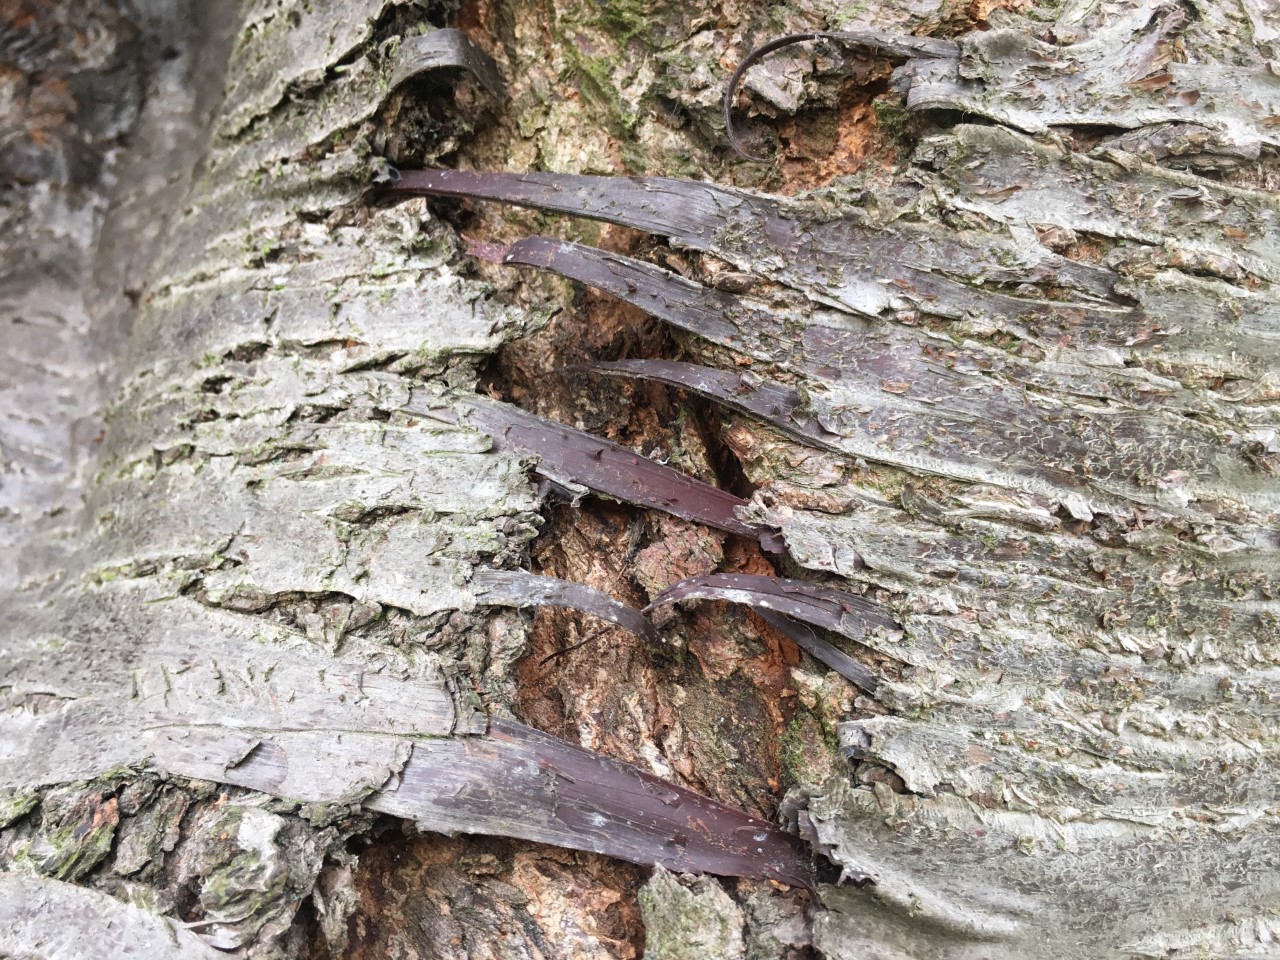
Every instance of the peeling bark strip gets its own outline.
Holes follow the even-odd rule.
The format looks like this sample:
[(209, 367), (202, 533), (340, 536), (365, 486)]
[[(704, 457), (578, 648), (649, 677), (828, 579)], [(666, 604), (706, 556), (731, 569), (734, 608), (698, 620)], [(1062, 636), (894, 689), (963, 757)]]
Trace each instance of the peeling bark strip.
[(770, 879), (812, 889), (816, 880), (807, 846), (800, 838), (657, 777), (511, 721), (492, 720), (487, 737), (418, 742), (397, 783), (367, 802), (368, 807), (417, 821), (425, 829), (444, 832), (478, 832), (517, 837), (606, 854), (642, 864), (659, 864), (673, 870)]
[[(61, 700), (37, 714), (9, 719), (0, 731), (0, 783), (10, 789), (31, 789), (101, 776), (106, 769), (149, 768), (178, 776), (237, 785), (298, 803), (355, 804), (413, 819), (424, 829), (518, 837), (685, 871), (765, 878), (808, 887), (815, 881), (805, 843), (769, 824), (621, 763), (612, 761), (516, 723), (489, 720), (441, 678), (401, 679), (340, 658), (284, 649), (289, 634), (260, 628), (258, 641), (244, 646), (234, 639), (241, 618), (179, 598), (146, 605), (151, 645), (137, 643), (123, 660), (79, 624), (64, 621), (56, 634), (43, 633), (38, 617), (27, 624), (33, 651), (2, 651), (0, 673), (20, 684), (49, 644), (60, 644), (59, 673), (44, 671), (44, 691), (56, 689)], [(477, 586), (513, 599), (564, 598), (652, 637), (643, 614), (575, 584), (530, 582), (548, 579), (490, 570), (476, 575)], [(100, 597), (97, 617), (120, 618), (147, 596), (143, 579), (125, 596)], [(281, 650), (273, 655), (259, 649), (263, 642)]]
[[(563, 606), (585, 612), (627, 629), (650, 642), (659, 642), (651, 622), (642, 612), (619, 602), (601, 592), (579, 584), (517, 571), (482, 570), (475, 573), (472, 582), (479, 588), (478, 599), (481, 603), (510, 604), (523, 607), (548, 605)], [(797, 646), (863, 689), (873, 693), (877, 683), (874, 674), (855, 660), (822, 639), (809, 628), (771, 609), (775, 602), (762, 594), (752, 605), (765, 620), (793, 641)], [(692, 594), (664, 601), (663, 597), (656, 598), (650, 608), (659, 604), (689, 598)], [(721, 593), (715, 599), (737, 599)]]
[(880, 682), (873, 672), (851, 657), (821, 638), (807, 625), (757, 604), (753, 605), (758, 615), (773, 627), (786, 636), (801, 649), (866, 692), (874, 696)]
[(439, 29), (403, 39), (396, 53), (395, 66), (388, 83), (393, 88), (422, 73), (443, 68), (456, 68), (468, 70), (493, 97), (501, 99), (505, 96), (505, 87), (500, 73), (490, 57), (457, 29)]
[[(502, 201), (629, 226), (666, 236), (699, 249), (709, 249), (719, 228), (731, 214), (739, 212), (775, 230), (778, 241), (786, 238), (786, 228), (777, 226), (776, 219), (750, 207), (751, 194), (717, 186), (665, 178), (625, 178), (566, 174), (486, 172), (439, 169), (398, 171), (398, 178), (384, 189), (391, 194), (445, 196)], [(759, 203), (770, 203), (760, 196), (755, 195)]]
[(757, 338), (761, 339), (783, 332), (781, 323), (763, 312), (741, 317), (741, 302), (730, 294), (706, 288), (669, 271), (639, 260), (579, 244), (539, 237), (528, 237), (508, 246), (501, 261), (510, 265), (525, 265), (547, 269), (595, 287), (636, 305), (662, 320), (680, 328), (726, 345), (742, 347)]
[(756, 417), (774, 425), (801, 440), (827, 448), (838, 449), (839, 435), (825, 430), (814, 416), (805, 412), (803, 398), (794, 388), (766, 380), (757, 374), (742, 373), (677, 361), (636, 359), (593, 364), (585, 368), (607, 375), (648, 379), (695, 392), (727, 407)]
[(587, 490), (629, 503), (648, 507), (759, 541), (764, 548), (776, 551), (782, 548), (781, 538), (769, 528), (739, 519), (736, 512), (747, 505), (741, 498), (635, 453), (623, 446), (525, 412), (513, 406), (477, 399), (459, 399), (450, 407), (405, 406), (402, 412), (472, 426), (491, 436), (496, 450), (519, 456), (537, 458), (537, 474), (570, 490)]
[(829, 629), (879, 650), (884, 646), (874, 641), (873, 635), (887, 633), (899, 637), (903, 629), (882, 604), (835, 589), (802, 581), (769, 576), (721, 573), (687, 578), (664, 590), (645, 609), (645, 613), (659, 606), (691, 599), (711, 599), (726, 600), (772, 611)]
[(533, 574), (522, 571), (477, 570), (471, 581), (478, 589), (478, 601), (487, 604), (508, 604), (519, 607), (554, 605), (579, 610), (626, 629), (650, 642), (658, 640), (651, 622), (638, 610), (616, 600), (602, 592), (578, 583)]
[[(764, 384), (759, 404), (741, 403), (792, 432), (849, 454), (960, 479), (981, 480), (996, 472), (1026, 491), (1064, 501), (1088, 493), (1093, 510), (1126, 512), (1134, 502), (1185, 512), (1189, 501), (1221, 497), (1241, 477), (1259, 474), (1258, 453), (1266, 439), (1236, 424), (1191, 421), (1150, 410), (1152, 393), (1165, 389), (1138, 375), (1090, 373), (1094, 380), (1053, 374), (989, 348), (939, 344), (908, 329), (883, 324), (806, 322), (801, 305), (781, 309), (753, 298), (707, 289), (644, 262), (575, 244), (533, 237), (510, 246), (503, 261), (545, 267), (601, 288), (683, 329), (806, 374), (807, 421), (795, 418), (788, 396)], [(1101, 411), (1082, 404), (1066, 409), (1052, 399), (1038, 400), (1038, 393), (1050, 388), (1117, 400)], [(968, 286), (951, 284), (965, 311), (998, 309)], [(1026, 300), (1023, 305), (1078, 316), (1087, 309), (1073, 304)], [(701, 379), (709, 393), (723, 396), (729, 376), (705, 374)], [(495, 194), (510, 195), (508, 175), (496, 174), (483, 186)], [(928, 308), (947, 315), (955, 310), (940, 296)], [(577, 191), (585, 178), (566, 178), (566, 190)], [(891, 237), (885, 233), (873, 245), (881, 248)], [(787, 323), (801, 326), (798, 335), (788, 333)], [(1079, 272), (1082, 282), (1090, 282), (1088, 269)]]
[[(925, 226), (906, 223), (878, 226), (857, 208), (834, 213), (814, 202), (666, 178), (614, 178), (583, 175), (425, 170), (401, 172), (389, 192), (466, 197), (502, 201), (620, 224), (671, 238), (674, 242), (721, 257), (743, 269), (772, 278), (838, 308), (874, 318), (898, 302), (913, 301), (923, 310), (959, 320), (969, 311), (986, 312), (1031, 337), (1045, 336), (1064, 323), (1069, 330), (1104, 330), (1117, 341), (1145, 318), (1129, 298), (1113, 292), (1117, 277), (1108, 271), (1000, 238), (939, 235)], [(1045, 295), (1018, 296), (982, 289), (983, 280), (1044, 285)]]

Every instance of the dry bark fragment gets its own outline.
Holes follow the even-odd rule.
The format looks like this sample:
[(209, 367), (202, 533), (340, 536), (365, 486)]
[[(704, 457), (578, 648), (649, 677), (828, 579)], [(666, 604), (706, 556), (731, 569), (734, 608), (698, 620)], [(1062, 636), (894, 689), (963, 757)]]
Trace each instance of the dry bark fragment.
[(404, 407), (404, 412), (471, 425), (490, 435), (497, 450), (512, 455), (538, 458), (537, 473), (569, 489), (580, 487), (629, 503), (661, 510), (682, 518), (701, 522), (725, 531), (759, 540), (763, 546), (777, 550), (781, 544), (769, 528), (740, 520), (736, 512), (747, 504), (741, 498), (656, 462), (615, 443), (536, 416), (509, 405), (477, 399), (459, 399), (452, 408)]
[(548, 605), (559, 605), (585, 612), (622, 627), (651, 642), (657, 641), (651, 622), (639, 611), (610, 597), (605, 593), (586, 586), (555, 578), (540, 576), (520, 571), (481, 570), (474, 573), (472, 582), (481, 590), (478, 598), (482, 603), (509, 604), (522, 607)]
[(796, 886), (811, 887), (816, 883), (807, 846), (796, 836), (673, 784), (512, 721), (493, 720), (487, 737), (420, 742), (403, 770), (398, 784), (367, 804), (372, 808), (418, 820), (424, 827), (444, 832), (491, 832), (607, 854), (638, 863), (658, 863), (674, 870), (766, 877)]
[(832, 588), (797, 580), (762, 575), (721, 573), (688, 578), (667, 588), (650, 603), (646, 611), (661, 605), (691, 599), (712, 599), (727, 600), (773, 611), (833, 630), (866, 644), (870, 632), (897, 634), (901, 632), (901, 626), (885, 607), (871, 600)]

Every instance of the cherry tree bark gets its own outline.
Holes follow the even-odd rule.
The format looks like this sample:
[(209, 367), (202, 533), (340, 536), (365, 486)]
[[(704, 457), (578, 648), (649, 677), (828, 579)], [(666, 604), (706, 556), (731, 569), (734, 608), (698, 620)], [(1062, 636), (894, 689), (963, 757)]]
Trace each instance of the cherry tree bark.
[[(5, 8), (11, 104), (3, 146), (6, 278), (0, 590), (0, 955), (274, 956), (947, 958), (1271, 956), (1280, 933), (1277, 807), (1278, 517), (1280, 14), (1264, 1), (845, 6), (829, 3), (414, 3), (385, 0), (134, 6)], [(732, 71), (759, 43), (807, 30), (748, 69), (727, 118), (720, 101)], [(740, 135), (761, 164), (728, 149)]]

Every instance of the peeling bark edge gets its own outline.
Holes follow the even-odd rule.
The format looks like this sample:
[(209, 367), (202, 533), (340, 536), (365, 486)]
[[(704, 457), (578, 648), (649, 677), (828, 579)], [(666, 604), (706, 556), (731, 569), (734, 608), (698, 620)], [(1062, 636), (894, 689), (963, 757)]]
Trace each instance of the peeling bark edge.
[(687, 578), (662, 591), (645, 609), (646, 613), (659, 606), (691, 599), (710, 599), (725, 600), (770, 610), (832, 630), (859, 642), (865, 642), (866, 633), (875, 629), (901, 633), (902, 627), (882, 605), (862, 597), (832, 588), (796, 580), (762, 575), (718, 573)]
[(471, 73), (491, 95), (499, 99), (505, 98), (505, 88), (503, 79), (492, 59), (458, 29), (440, 29), (428, 33), (409, 37), (402, 41), (398, 54), (394, 71), (388, 83), (393, 89), (424, 72), (444, 68), (464, 69)]
[[(631, 632), (650, 642), (659, 642), (652, 624), (640, 611), (619, 602), (601, 592), (580, 584), (518, 571), (482, 570), (475, 575), (472, 582), (480, 589), (479, 600), (483, 603), (507, 603), (519, 607), (550, 605), (566, 607), (590, 614)], [(851, 657), (821, 638), (806, 625), (757, 604), (757, 613), (768, 623), (813, 657), (868, 693), (874, 694), (879, 681), (874, 674)]]
[(634, 359), (583, 365), (584, 369), (604, 375), (649, 380), (692, 391), (727, 407), (757, 418), (778, 428), (800, 442), (822, 449), (840, 451), (828, 438), (837, 436), (826, 432), (816, 419), (803, 413), (803, 399), (795, 389), (760, 377), (679, 361)]
[(845, 653), (822, 639), (807, 625), (769, 609), (756, 607), (756, 613), (767, 623), (786, 636), (801, 649), (870, 695), (875, 696), (879, 685), (879, 680), (874, 673)]
[(764, 549), (778, 553), (783, 547), (781, 535), (774, 529), (739, 519), (735, 511), (746, 506), (746, 500), (652, 460), (611, 441), (532, 415), (514, 406), (476, 399), (459, 400), (452, 408), (411, 405), (403, 408), (403, 413), (472, 426), (492, 437), (495, 449), (537, 458), (536, 473), (571, 490), (576, 486), (624, 502), (654, 509), (758, 541)]
[(478, 600), (482, 603), (510, 605), (520, 607), (549, 605), (566, 607), (590, 614), (609, 623), (626, 629), (649, 642), (656, 643), (658, 639), (651, 622), (638, 610), (620, 602), (600, 591), (584, 585), (560, 579), (535, 575), (524, 571), (478, 570), (471, 581), (479, 590)]
[(422, 829), (448, 833), (475, 833), (508, 836), (607, 855), (648, 866), (656, 864), (677, 871), (775, 880), (813, 890), (817, 879), (805, 841), (775, 826), (642, 771), (512, 721), (494, 719), (487, 736), (418, 741), (397, 782), (366, 802), (365, 807), (416, 821)]

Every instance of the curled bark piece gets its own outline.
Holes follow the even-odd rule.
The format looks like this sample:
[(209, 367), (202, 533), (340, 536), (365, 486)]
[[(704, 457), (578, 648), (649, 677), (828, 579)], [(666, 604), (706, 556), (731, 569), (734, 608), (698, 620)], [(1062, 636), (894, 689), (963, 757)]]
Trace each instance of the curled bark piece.
[(410, 79), (427, 71), (444, 68), (458, 68), (468, 70), (491, 95), (500, 99), (505, 96), (503, 80), (492, 59), (461, 32), (455, 29), (439, 29), (427, 33), (404, 38), (399, 46), (389, 83), (393, 89)]
[(776, 552), (783, 548), (782, 538), (775, 530), (739, 519), (735, 511), (747, 503), (741, 498), (654, 461), (620, 445), (564, 425), (542, 419), (513, 406), (479, 399), (464, 399), (450, 409), (406, 409), (406, 411), (438, 419), (469, 424), (490, 435), (497, 449), (538, 458), (537, 474), (569, 487), (576, 486), (625, 502), (660, 510), (685, 519), (758, 540), (765, 549)]
[(685, 362), (661, 360), (634, 359), (584, 365), (585, 369), (608, 375), (648, 379), (689, 390), (772, 424), (801, 440), (833, 448), (829, 438), (834, 438), (819, 423), (815, 417), (804, 412), (802, 399), (797, 390), (762, 378)]
[(646, 613), (662, 605), (689, 599), (711, 599), (726, 600), (780, 613), (839, 633), (859, 642), (865, 642), (866, 632), (878, 629), (900, 633), (902, 627), (881, 604), (837, 589), (796, 580), (758, 575), (721, 573), (687, 578), (662, 591), (645, 609)]
[(645, 865), (658, 864), (675, 871), (774, 879), (795, 886), (814, 887), (815, 880), (810, 854), (801, 839), (770, 824), (643, 772), (515, 722), (493, 720), (487, 736), (419, 741), (397, 784), (368, 801), (365, 806), (415, 820), (426, 830), (511, 836), (609, 855)]
[(769, 609), (757, 606), (756, 613), (773, 627), (782, 633), (803, 650), (869, 694), (875, 694), (879, 682), (874, 673), (848, 655), (819, 637), (809, 626)]
[(549, 605), (566, 607), (587, 613), (624, 628), (645, 639), (654, 642), (658, 639), (651, 623), (640, 611), (616, 600), (604, 593), (587, 586), (556, 578), (540, 576), (523, 571), (479, 570), (473, 575), (472, 583), (478, 590), (480, 603), (521, 607)]
[(728, 217), (741, 216), (754, 220), (763, 216), (775, 229), (781, 241), (795, 229), (777, 218), (778, 201), (708, 184), (668, 178), (634, 178), (548, 173), (520, 173), (430, 169), (399, 171), (399, 179), (386, 188), (388, 193), (475, 198), (512, 203), (625, 225), (674, 238), (698, 249), (711, 250), (716, 236)]
[(809, 41), (826, 40), (899, 59), (918, 57), (933, 58), (956, 58), (959, 53), (959, 46), (951, 41), (887, 34), (876, 31), (826, 32), (821, 31), (788, 35), (768, 42), (750, 51), (736, 69), (727, 83), (723, 103), (727, 139), (735, 152), (746, 159), (767, 164), (768, 159), (755, 156), (747, 152), (741, 143), (733, 124), (732, 107), (735, 95), (747, 71), (767, 55), (785, 47)]

